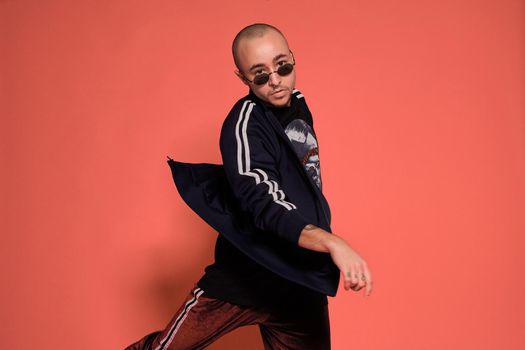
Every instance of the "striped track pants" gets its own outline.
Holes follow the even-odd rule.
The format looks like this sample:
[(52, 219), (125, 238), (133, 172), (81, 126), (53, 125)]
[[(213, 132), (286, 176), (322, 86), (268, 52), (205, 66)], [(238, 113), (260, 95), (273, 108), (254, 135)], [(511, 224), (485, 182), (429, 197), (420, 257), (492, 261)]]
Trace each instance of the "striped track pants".
[(223, 335), (241, 326), (258, 324), (265, 350), (295, 349), (300, 350), (330, 350), (330, 331), (328, 309), (328, 304), (315, 309), (289, 310), (282, 306), (273, 310), (268, 307), (256, 307), (240, 306), (208, 296), (205, 292), (195, 284), (172, 319), (164, 330), (150, 333), (124, 350), (185, 350), (202, 349), (209, 345)]

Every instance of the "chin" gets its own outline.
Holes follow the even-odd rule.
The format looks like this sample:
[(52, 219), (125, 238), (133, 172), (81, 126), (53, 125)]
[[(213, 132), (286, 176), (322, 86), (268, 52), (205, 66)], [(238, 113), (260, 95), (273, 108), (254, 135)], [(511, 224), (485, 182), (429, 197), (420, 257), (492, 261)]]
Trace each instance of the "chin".
[(291, 95), (288, 95), (286, 99), (285, 98), (279, 99), (275, 99), (271, 98), (269, 102), (273, 105), (278, 107), (282, 107), (287, 106), (291, 99)]

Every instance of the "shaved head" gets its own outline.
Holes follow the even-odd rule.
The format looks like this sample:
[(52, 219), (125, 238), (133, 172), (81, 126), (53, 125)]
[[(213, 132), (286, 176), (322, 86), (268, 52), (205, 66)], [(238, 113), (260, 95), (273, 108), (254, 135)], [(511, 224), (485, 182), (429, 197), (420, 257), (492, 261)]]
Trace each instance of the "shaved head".
[(274, 31), (283, 37), (283, 38), (286, 43), (286, 39), (280, 30), (273, 26), (268, 24), (262, 23), (254, 23), (242, 29), (236, 36), (233, 41), (232, 46), (232, 53), (233, 57), (236, 67), (240, 70), (240, 66), (239, 62), (238, 51), (239, 43), (244, 39), (249, 39), (261, 37), (265, 35), (268, 31)]

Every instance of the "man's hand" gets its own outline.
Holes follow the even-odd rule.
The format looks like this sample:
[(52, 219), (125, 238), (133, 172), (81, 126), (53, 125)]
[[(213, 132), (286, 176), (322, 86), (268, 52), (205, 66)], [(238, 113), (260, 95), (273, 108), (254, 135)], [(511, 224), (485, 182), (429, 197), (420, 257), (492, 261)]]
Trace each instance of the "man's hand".
[(351, 248), (345, 240), (339, 237), (309, 223), (302, 231), (298, 241), (299, 246), (312, 250), (330, 253), (332, 259), (343, 275), (344, 287), (346, 291), (350, 289), (357, 291), (366, 286), (365, 291), (365, 295), (370, 295), (372, 288), (372, 277), (365, 260)]

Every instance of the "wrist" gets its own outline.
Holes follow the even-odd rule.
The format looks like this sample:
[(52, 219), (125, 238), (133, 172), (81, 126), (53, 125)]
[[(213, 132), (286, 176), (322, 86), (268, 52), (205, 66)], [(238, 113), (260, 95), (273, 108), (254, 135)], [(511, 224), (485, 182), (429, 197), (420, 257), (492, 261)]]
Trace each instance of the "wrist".
[(341, 244), (342, 240), (340, 237), (332, 233), (327, 233), (324, 240), (324, 245), (329, 253), (331, 253)]
[(337, 246), (341, 244), (342, 239), (338, 236), (312, 224), (307, 224), (303, 229), (299, 238), (298, 242), (299, 246), (309, 249), (324, 252), (332, 253), (332, 251), (336, 249)]

